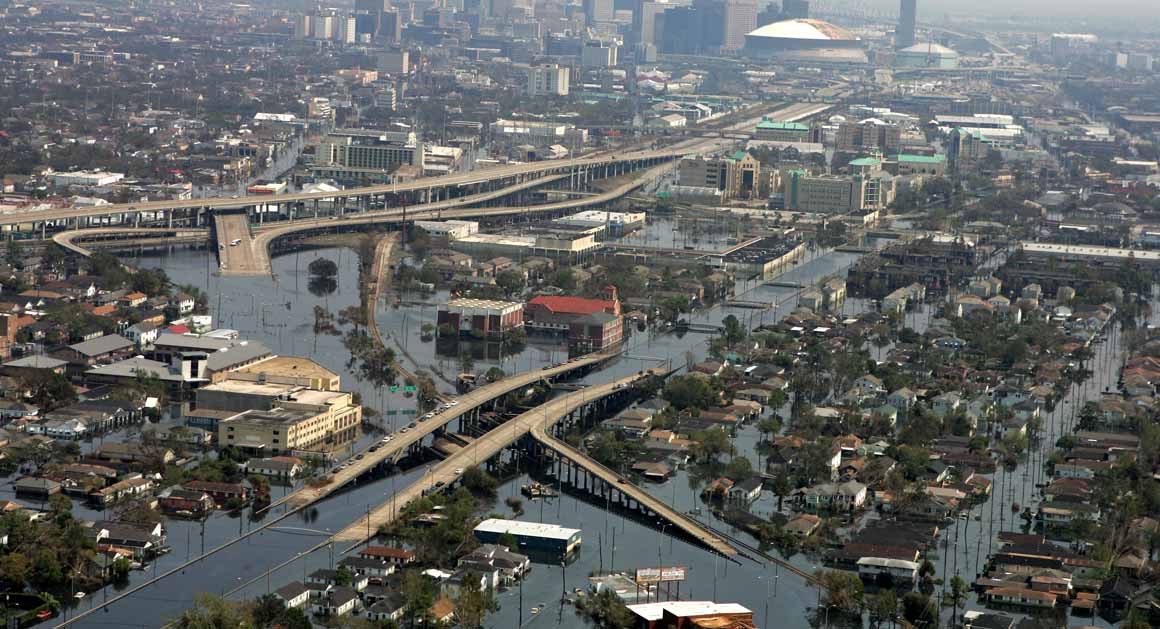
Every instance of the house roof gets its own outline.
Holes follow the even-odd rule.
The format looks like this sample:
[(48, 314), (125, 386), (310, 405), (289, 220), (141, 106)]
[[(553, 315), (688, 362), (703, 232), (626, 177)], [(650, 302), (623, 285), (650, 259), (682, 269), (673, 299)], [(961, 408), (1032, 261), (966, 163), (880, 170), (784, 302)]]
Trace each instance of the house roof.
[(308, 587), (299, 581), (294, 581), (276, 590), (275, 593), (281, 598), (286, 601), (292, 600), (310, 591)]
[(16, 359), (3, 363), (3, 366), (13, 368), (55, 369), (68, 364), (66, 361), (42, 355), (34, 355)]
[(605, 311), (605, 309), (614, 307), (614, 302), (606, 300), (592, 299), (570, 296), (550, 296), (540, 295), (529, 301), (529, 305), (540, 305), (555, 313), (574, 314), (592, 314)]
[(78, 353), (87, 356), (97, 356), (121, 350), (129, 349), (133, 347), (133, 343), (121, 335), (115, 334), (110, 334), (98, 338), (71, 345), (68, 347)]

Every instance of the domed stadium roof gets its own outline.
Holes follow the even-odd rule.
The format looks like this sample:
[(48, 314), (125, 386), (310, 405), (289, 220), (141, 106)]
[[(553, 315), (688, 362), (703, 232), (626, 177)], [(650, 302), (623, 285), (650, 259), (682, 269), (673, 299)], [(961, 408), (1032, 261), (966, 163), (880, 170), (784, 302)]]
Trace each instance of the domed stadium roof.
[(936, 56), (945, 57), (957, 57), (958, 53), (952, 49), (935, 43), (920, 43), (897, 51), (901, 53)]
[(854, 41), (859, 39), (847, 30), (824, 21), (812, 19), (791, 19), (768, 24), (748, 33), (748, 37), (756, 37), (774, 39), (829, 41)]

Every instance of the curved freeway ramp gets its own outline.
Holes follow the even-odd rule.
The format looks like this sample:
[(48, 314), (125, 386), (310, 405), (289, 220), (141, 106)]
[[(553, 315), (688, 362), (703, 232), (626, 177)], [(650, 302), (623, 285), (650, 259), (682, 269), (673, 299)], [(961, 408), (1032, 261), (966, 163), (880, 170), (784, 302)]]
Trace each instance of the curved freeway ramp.
[(500, 180), (566, 174), (578, 168), (640, 162), (644, 160), (670, 160), (685, 155), (688, 151), (679, 147), (647, 151), (640, 151), (493, 167), (452, 175), (422, 177), (408, 183), (390, 184), (345, 189), (337, 192), (292, 193), (251, 197), (227, 197), (153, 201), (84, 207), (58, 208), (21, 213), (0, 215), (0, 225), (18, 225), (82, 219), (107, 216), (165, 212), (172, 210), (190, 210), (239, 209), (256, 205), (281, 204), (377, 194), (393, 194), (437, 190), (450, 188), (461, 189)]
[(120, 240), (126, 237), (137, 236), (145, 238), (157, 238), (170, 237), (174, 238), (195, 237), (208, 238), (209, 230), (202, 228), (91, 228), (61, 232), (53, 235), (52, 239), (54, 243), (68, 251), (84, 257), (92, 256), (93, 250), (78, 243), (88, 240)]
[[(471, 197), (411, 207), (406, 210), (406, 221), (417, 220), (493, 217), (557, 212), (562, 210), (579, 209), (612, 201), (627, 195), (648, 181), (658, 177), (675, 166), (673, 161), (649, 169), (633, 179), (605, 192), (552, 203), (530, 206), (515, 206), (470, 208), (462, 206), (483, 201)], [(397, 222), (403, 219), (404, 210), (393, 209), (387, 211), (324, 219), (314, 219), (269, 227), (260, 231), (250, 244), (255, 265), (248, 269), (229, 269), (222, 272), (240, 274), (267, 274), (271, 272), (269, 249), (275, 240), (301, 232), (329, 228), (357, 226)], [(477, 196), (488, 196), (494, 198), (513, 193), (512, 187), (504, 190)], [(520, 186), (542, 185), (543, 180), (537, 180)]]

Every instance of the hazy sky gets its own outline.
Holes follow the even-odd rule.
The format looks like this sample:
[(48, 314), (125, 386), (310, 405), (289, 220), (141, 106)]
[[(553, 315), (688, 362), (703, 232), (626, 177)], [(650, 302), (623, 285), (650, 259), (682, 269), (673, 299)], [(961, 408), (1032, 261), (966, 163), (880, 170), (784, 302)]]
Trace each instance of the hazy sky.
[[(1078, 17), (1097, 17), (1104, 18), (1112, 16), (1122, 17), (1133, 16), (1160, 17), (1160, 0), (962, 0), (918, 0), (920, 15), (923, 10), (958, 13), (974, 10), (999, 15), (1016, 15), (1026, 17), (1032, 17), (1036, 15)], [(864, 0), (868, 4), (879, 7), (893, 7), (896, 12), (898, 0)]]

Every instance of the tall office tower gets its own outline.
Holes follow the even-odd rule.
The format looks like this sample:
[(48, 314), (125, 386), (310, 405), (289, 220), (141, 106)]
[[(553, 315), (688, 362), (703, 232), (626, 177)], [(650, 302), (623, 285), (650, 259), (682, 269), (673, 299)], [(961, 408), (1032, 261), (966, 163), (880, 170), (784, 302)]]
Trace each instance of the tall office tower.
[(381, 15), (378, 37), (388, 43), (396, 44), (401, 42), (403, 18), (397, 9), (393, 8), (387, 11), (384, 11)]
[(900, 16), (899, 23), (896, 29), (895, 38), (895, 45), (896, 49), (904, 49), (915, 45), (916, 41), (916, 32), (917, 0), (901, 0), (900, 5)]
[(633, 12), (633, 34), (637, 44), (657, 44), (657, 16), (661, 14), (672, 5), (667, 2), (660, 2), (648, 0), (637, 2), (636, 8)]
[(675, 7), (663, 13), (660, 17), (660, 28), (661, 36), (658, 40), (658, 50), (667, 54), (695, 54), (700, 52), (704, 49), (702, 35), (704, 26), (701, 11), (696, 7)]
[(531, 97), (544, 96), (567, 96), (569, 92), (569, 69), (555, 64), (543, 64), (529, 67), (527, 87), (527, 95)]
[(728, 51), (734, 51), (741, 50), (745, 44), (745, 35), (757, 28), (757, 17), (758, 9), (757, 0), (725, 0), (725, 6), (724, 27), (722, 49)]
[(358, 35), (368, 34), (372, 37), (376, 37), (380, 28), (383, 11), (388, 10), (389, 6), (388, 0), (355, 0), (355, 12), (358, 24), (357, 31)]
[(719, 0), (694, 0), (694, 7), (697, 13), (696, 17), (700, 24), (700, 36), (697, 42), (698, 46), (698, 52), (717, 50), (724, 45), (726, 10), (725, 3)]
[(612, 22), (614, 18), (614, 0), (583, 0), (583, 9), (589, 25)]
[(784, 19), (809, 19), (809, 0), (783, 0), (782, 5), (782, 13)]

